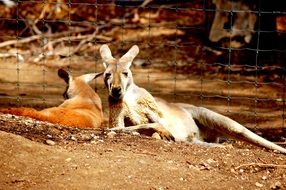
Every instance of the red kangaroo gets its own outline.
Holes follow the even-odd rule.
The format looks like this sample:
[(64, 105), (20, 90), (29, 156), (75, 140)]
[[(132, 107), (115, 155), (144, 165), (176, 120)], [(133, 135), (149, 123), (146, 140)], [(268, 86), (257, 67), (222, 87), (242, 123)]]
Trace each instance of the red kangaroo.
[(85, 74), (81, 76), (77, 77), (73, 77), (66, 71), (62, 69), (58, 69), (58, 76), (64, 80), (67, 84), (67, 88), (64, 94), (64, 97), (67, 98), (62, 104), (56, 107), (47, 108), (40, 111), (33, 108), (19, 107), (21, 108), (1, 108), (0, 112), (7, 113), (19, 116), (24, 116), (32, 118), (37, 120), (50, 122), (56, 124), (79, 128), (100, 128), (102, 123), (104, 119), (101, 100), (99, 96), (88, 84), (88, 83), (102, 74), (103, 73), (95, 73)]

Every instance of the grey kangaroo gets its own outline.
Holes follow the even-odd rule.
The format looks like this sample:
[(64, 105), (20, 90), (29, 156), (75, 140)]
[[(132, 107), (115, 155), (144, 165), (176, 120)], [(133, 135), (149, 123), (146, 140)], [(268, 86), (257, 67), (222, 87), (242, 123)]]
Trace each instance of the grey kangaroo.
[(286, 154), (286, 149), (259, 136), (237, 122), (225, 116), (202, 107), (197, 107), (189, 104), (179, 103), (171, 103), (167, 102), (162, 99), (154, 97), (146, 90), (137, 86), (134, 82), (130, 68), (134, 59), (140, 51), (137, 45), (132, 46), (130, 50), (119, 59), (115, 59), (112, 55), (111, 51), (107, 45), (101, 45), (100, 52), (105, 69), (104, 76), (104, 81), (109, 93), (109, 126), (112, 130), (135, 131), (152, 136), (156, 136), (165, 139), (179, 141), (187, 141), (193, 143), (211, 145), (217, 145), (219, 137), (225, 136), (244, 141)]

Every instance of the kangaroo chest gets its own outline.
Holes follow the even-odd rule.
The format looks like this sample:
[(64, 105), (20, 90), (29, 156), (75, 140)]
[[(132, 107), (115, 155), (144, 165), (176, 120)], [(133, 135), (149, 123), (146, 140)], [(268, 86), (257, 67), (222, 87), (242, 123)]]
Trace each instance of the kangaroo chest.
[(158, 120), (162, 117), (162, 113), (158, 110), (157, 105), (153, 104), (148, 101), (144, 100), (140, 100), (135, 102), (129, 102), (131, 101), (126, 102), (124, 101), (119, 104), (116, 104), (110, 105), (110, 123), (112, 127), (120, 127), (118, 126), (125, 127), (132, 126), (142, 124), (158, 122)]
[(145, 107), (141, 105), (137, 105), (136, 107), (128, 105), (129, 104), (124, 104), (123, 114), (124, 123), (125, 127), (142, 124), (151, 123), (151, 122), (148, 116), (148, 108)]

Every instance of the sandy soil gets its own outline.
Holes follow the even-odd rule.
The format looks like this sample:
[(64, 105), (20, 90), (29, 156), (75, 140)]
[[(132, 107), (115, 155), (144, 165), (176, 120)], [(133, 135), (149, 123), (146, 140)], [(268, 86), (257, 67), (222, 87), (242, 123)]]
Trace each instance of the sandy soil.
[(112, 135), (106, 131), (88, 130), (78, 130), (36, 121), (30, 119), (8, 115), (0, 115), (1, 128), (0, 137), (0, 152), (1, 156), (0, 175), (0, 189), (7, 189), (159, 189), (286, 189), (286, 167), (285, 156), (240, 142), (232, 144), (225, 144), (225, 148), (211, 148), (176, 142), (168, 142), (130, 134), (118, 134)]

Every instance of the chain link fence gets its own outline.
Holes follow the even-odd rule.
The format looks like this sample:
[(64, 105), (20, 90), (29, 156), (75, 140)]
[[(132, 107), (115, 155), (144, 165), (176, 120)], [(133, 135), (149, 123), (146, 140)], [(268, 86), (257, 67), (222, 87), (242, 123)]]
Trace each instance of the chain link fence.
[[(120, 56), (135, 43), (140, 47), (140, 52), (133, 64), (133, 71), (136, 83), (150, 91), (154, 95), (175, 102), (184, 102), (207, 107), (229, 116), (248, 127), (263, 128), (274, 128), (285, 134), (285, 93), (286, 23), (286, 7), (282, 1), (274, 3), (262, 0), (251, 1), (211, 0), (180, 1), (170, 0), (133, 0), (103, 1), (95, 0), (79, 1), (75, 0), (3, 1), (0, 8), (0, 103), (2, 107), (15, 106), (30, 106), (40, 108), (59, 105), (63, 101), (62, 94), (65, 89), (63, 81), (57, 77), (57, 68), (67, 68), (75, 75), (91, 72), (99, 72), (103, 69), (98, 50), (101, 44), (109, 44), (115, 56)], [(107, 112), (106, 90), (100, 77), (92, 84), (100, 95)]]

